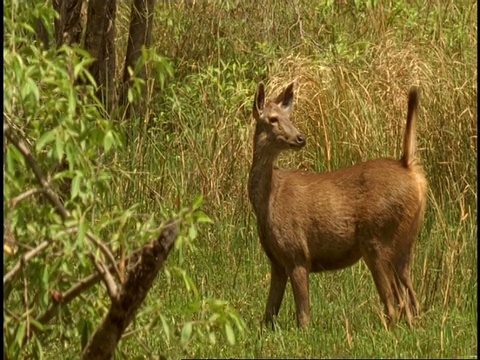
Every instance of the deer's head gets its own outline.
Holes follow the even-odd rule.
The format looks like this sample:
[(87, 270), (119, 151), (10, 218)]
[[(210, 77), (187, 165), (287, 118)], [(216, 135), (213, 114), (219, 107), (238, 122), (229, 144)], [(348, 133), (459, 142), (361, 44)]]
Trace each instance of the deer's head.
[(253, 106), (253, 115), (256, 121), (256, 137), (257, 145), (262, 145), (262, 148), (276, 155), (283, 150), (291, 149), (298, 150), (304, 147), (306, 143), (306, 137), (296, 129), (290, 120), (290, 115), (293, 108), (294, 86), (294, 82), (291, 82), (272, 102), (266, 102), (263, 82), (258, 84)]

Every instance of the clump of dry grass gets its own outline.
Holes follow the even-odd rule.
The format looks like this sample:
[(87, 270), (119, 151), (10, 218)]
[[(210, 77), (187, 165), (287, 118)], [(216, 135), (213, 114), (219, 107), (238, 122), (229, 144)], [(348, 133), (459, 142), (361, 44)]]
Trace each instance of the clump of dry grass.
[[(232, 7), (214, 1), (204, 7), (158, 6), (154, 41), (159, 53), (170, 56), (177, 72), (163, 93), (152, 92), (152, 127), (144, 136), (144, 145), (134, 166), (142, 165), (132, 177), (132, 188), (154, 189), (153, 198), (138, 192), (149, 212), (159, 209), (159, 202), (178, 209), (201, 193), (205, 200), (204, 210), (216, 221), (199, 239), (199, 255), (192, 262), (200, 274), (224, 263), (230, 263), (224, 274), (212, 274), (210, 280), (218, 284), (214, 291), (219, 291), (237, 277), (240, 284), (251, 278), (262, 282), (264, 274), (256, 276), (265, 259), (256, 239), (254, 223), (247, 197), (246, 184), (251, 160), (254, 125), (251, 110), (256, 84), (263, 80), (271, 97), (292, 80), (297, 82), (293, 120), (299, 129), (307, 135), (307, 147), (301, 152), (283, 154), (277, 164), (282, 167), (302, 168), (312, 171), (329, 171), (378, 157), (400, 158), (407, 110), (407, 94), (410, 86), (417, 85), (421, 90), (420, 106), (417, 124), (417, 154), (429, 181), (429, 198), (427, 214), (415, 253), (414, 279), (426, 314), (419, 326), (431, 334), (438, 330), (433, 325), (437, 317), (447, 317), (454, 311), (471, 307), (469, 296), (476, 292), (476, 175), (477, 99), (475, 38), (476, 28), (467, 12), (476, 10), (476, 4), (447, 2), (440, 4), (427, 1), (417, 5), (395, 2), (371, 8), (354, 8), (351, 2), (332, 8), (299, 0), (297, 6), (271, 1), (262, 4), (253, 1), (229, 2)], [(247, 294), (259, 293), (246, 286), (227, 290), (245, 307), (239, 310), (253, 318), (262, 311), (251, 306), (255, 299), (238, 300)], [(359, 267), (343, 285), (343, 292), (357, 293), (355, 274), (362, 278), (364, 268)], [(324, 283), (324, 292), (335, 294), (334, 284)], [(348, 319), (353, 329), (355, 321), (362, 325), (361, 319)], [(353, 330), (353, 342), (359, 342)]]

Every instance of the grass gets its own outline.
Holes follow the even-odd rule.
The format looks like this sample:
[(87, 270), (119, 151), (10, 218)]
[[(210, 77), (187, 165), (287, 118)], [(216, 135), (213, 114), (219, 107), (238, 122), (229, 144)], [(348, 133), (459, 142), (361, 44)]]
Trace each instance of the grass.
[[(375, 1), (336, 2), (284, 1), (209, 2), (192, 9), (176, 4), (157, 4), (153, 42), (158, 52), (173, 59), (176, 73), (162, 92), (151, 79), (150, 114), (130, 125), (137, 142), (118, 157), (131, 172), (130, 179), (120, 176), (115, 185), (127, 205), (133, 200), (142, 202), (144, 213), (173, 211), (193, 202), (198, 195), (204, 195), (204, 210), (215, 223), (201, 227), (198, 240), (183, 265), (196, 284), (202, 299), (226, 299), (245, 321), (245, 333), (238, 334), (235, 345), (229, 345), (220, 328), (215, 345), (194, 335), (186, 347), (180, 344), (178, 332), (167, 338), (159, 322), (145, 329), (154, 319), (139, 316), (133, 328), (137, 332), (121, 341), (118, 357), (131, 359), (163, 354), (166, 358), (213, 357), (267, 358), (284, 357), (307, 358), (476, 358), (477, 350), (477, 191), (476, 168), (477, 142), (476, 1), (396, 1), (383, 5)], [(280, 330), (273, 332), (260, 327), (269, 285), (269, 265), (256, 236), (256, 221), (247, 198), (246, 185), (251, 158), (253, 131), (251, 109), (256, 82), (263, 80), (269, 89), (278, 89), (293, 79), (297, 79), (296, 102), (292, 121), (307, 135), (307, 146), (302, 152), (282, 154), (278, 166), (324, 172), (385, 155), (399, 159), (406, 115), (406, 95), (410, 85), (421, 86), (420, 112), (417, 124), (418, 153), (429, 180), (428, 209), (415, 251), (413, 279), (424, 312), (412, 330), (402, 323), (392, 332), (385, 331), (380, 321), (381, 307), (371, 276), (363, 261), (343, 271), (311, 275), (311, 327), (307, 332), (296, 329), (293, 297), (289, 284), (279, 317)], [(160, 277), (144, 306), (181, 328), (191, 295), (179, 280)], [(179, 263), (177, 253), (168, 259), (167, 270)], [(118, 31), (118, 50), (127, 31)]]

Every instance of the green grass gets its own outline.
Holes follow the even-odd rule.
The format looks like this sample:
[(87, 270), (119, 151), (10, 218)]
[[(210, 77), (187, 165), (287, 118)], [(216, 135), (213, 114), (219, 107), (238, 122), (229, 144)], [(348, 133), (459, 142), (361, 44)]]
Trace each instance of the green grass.
[[(215, 2), (192, 9), (175, 5), (157, 4), (153, 39), (158, 52), (173, 59), (176, 73), (162, 92), (150, 80), (150, 114), (130, 124), (136, 142), (117, 157), (130, 172), (130, 179), (120, 175), (114, 185), (126, 206), (140, 200), (143, 213), (167, 212), (192, 203), (199, 194), (204, 196), (204, 210), (215, 222), (201, 227), (197, 241), (182, 265), (197, 285), (201, 299), (226, 299), (245, 321), (245, 333), (237, 335), (235, 346), (229, 345), (221, 328), (215, 345), (194, 335), (185, 347), (179, 342), (182, 324), (199, 315), (185, 316), (191, 295), (180, 280), (161, 275), (143, 306), (150, 310), (139, 314), (132, 328), (134, 332), (119, 343), (118, 358), (134, 359), (163, 354), (166, 358), (197, 357), (274, 358), (279, 357), (326, 358), (464, 358), (477, 357), (477, 188), (476, 171), (477, 141), (476, 1), (395, 1), (383, 6), (379, 2), (357, 1), (338, 6), (336, 1), (313, 2), (309, 1), (282, 2), (272, 1)], [(392, 332), (385, 331), (380, 320), (381, 305), (370, 274), (363, 262), (339, 272), (310, 275), (311, 325), (307, 332), (296, 329), (294, 302), (289, 285), (279, 316), (279, 331), (273, 332), (260, 326), (268, 293), (269, 265), (257, 238), (255, 218), (245, 193), (251, 157), (253, 132), (251, 109), (256, 82), (265, 80), (268, 90), (278, 89), (294, 78), (298, 82), (293, 120), (307, 136), (307, 146), (302, 152), (281, 155), (278, 166), (319, 171), (332, 170), (377, 157), (400, 157), (406, 114), (406, 97), (409, 85), (421, 86), (420, 110), (417, 125), (418, 153), (429, 181), (428, 208), (414, 254), (413, 281), (424, 311), (411, 330), (403, 322)], [(158, 319), (162, 316), (179, 330), (167, 338)], [(170, 255), (165, 268), (171, 269), (179, 263), (178, 253)], [(118, 50), (124, 42), (127, 31), (118, 31)]]
[[(298, 0), (296, 9), (271, 0), (261, 6), (252, 1), (205, 6), (202, 11), (174, 6), (157, 6), (155, 44), (159, 52), (173, 59), (177, 73), (163, 92), (151, 91), (152, 109), (146, 132), (132, 126), (141, 146), (129, 149), (121, 157), (130, 159), (136, 174), (126, 198), (141, 199), (146, 213), (180, 208), (202, 194), (205, 200), (203, 209), (215, 223), (201, 227), (195, 250), (189, 253), (184, 267), (197, 285), (201, 298), (227, 300), (245, 321), (246, 329), (233, 346), (229, 345), (220, 329), (215, 346), (194, 336), (185, 348), (180, 344), (178, 333), (167, 341), (159, 325), (148, 331), (140, 329), (149, 319), (137, 318), (138, 333), (121, 341), (119, 352), (126, 358), (142, 357), (154, 352), (171, 358), (190, 357), (235, 357), (358, 358), (362, 357), (449, 358), (476, 357), (477, 350), (476, 133), (477, 106), (476, 67), (476, 3), (471, 1), (448, 2), (417, 1), (415, 5), (400, 0), (383, 6), (373, 2), (354, 2), (336, 7), (329, 0), (317, 5)], [(413, 280), (424, 311), (411, 330), (402, 322), (393, 332), (384, 331), (380, 318), (382, 309), (370, 274), (363, 261), (343, 271), (311, 275), (311, 326), (307, 332), (296, 329), (293, 296), (289, 285), (279, 316), (279, 330), (273, 333), (260, 325), (268, 293), (269, 265), (256, 236), (256, 222), (246, 196), (246, 184), (252, 151), (253, 121), (250, 114), (256, 82), (266, 81), (267, 90), (280, 88), (293, 79), (297, 80), (297, 94), (293, 120), (309, 139), (303, 152), (281, 155), (278, 166), (319, 171), (332, 170), (377, 157), (400, 157), (406, 113), (406, 95), (410, 84), (421, 87), (420, 111), (417, 125), (418, 155), (424, 165), (429, 184), (427, 213), (415, 250)], [(168, 283), (163, 275), (150, 293), (147, 304), (181, 328), (190, 295), (176, 279)], [(174, 253), (168, 260), (167, 268), (176, 265), (177, 258)], [(117, 186), (124, 186), (126, 179), (120, 178)], [(153, 188), (156, 196), (148, 196)]]

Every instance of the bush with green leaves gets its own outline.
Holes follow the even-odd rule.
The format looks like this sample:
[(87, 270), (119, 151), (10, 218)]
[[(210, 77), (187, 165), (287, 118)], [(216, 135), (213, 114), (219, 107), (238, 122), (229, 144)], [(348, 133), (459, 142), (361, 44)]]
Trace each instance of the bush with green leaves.
[[(176, 243), (176, 264), (166, 268), (164, 275), (181, 279), (192, 295), (184, 318), (178, 320), (183, 330), (177, 335), (184, 347), (195, 334), (214, 344), (219, 330), (225, 333), (230, 344), (235, 341), (234, 329), (243, 330), (243, 322), (227, 302), (202, 299), (182, 265), (182, 260), (198, 233), (200, 224), (212, 222), (200, 209), (203, 200), (200, 196), (192, 206), (159, 214), (144, 214), (141, 203), (130, 202), (111, 184), (128, 186), (130, 178), (120, 159), (130, 153), (123, 151), (125, 135), (118, 121), (109, 117), (95, 95), (96, 85), (87, 68), (94, 60), (79, 47), (63, 46), (57, 49), (45, 49), (35, 39), (34, 22), (39, 18), (52, 35), (54, 13), (49, 2), (11, 2), (5, 5), (4, 20), (4, 252), (4, 354), (10, 358), (61, 356), (65, 358), (77, 357), (106, 312), (110, 301), (102, 285), (90, 287), (68, 304), (54, 307), (55, 311), (49, 314), (53, 304), (63, 303), (62, 295), (96, 271), (94, 261), (107, 261), (103, 247), (109, 248), (112, 254), (118, 255), (121, 248), (129, 254), (157, 236), (169, 217), (180, 221), (180, 234)], [(161, 315), (161, 303), (156, 307), (142, 308), (138, 315), (139, 321), (132, 326), (137, 328), (144, 318), (152, 319), (150, 326), (161, 321), (164, 337), (168, 340), (175, 335), (173, 322)], [(164, 58), (145, 52), (143, 58), (156, 60), (159, 81), (171, 74), (171, 69)], [(130, 103), (140, 96), (140, 88), (136, 85), (129, 93)]]

